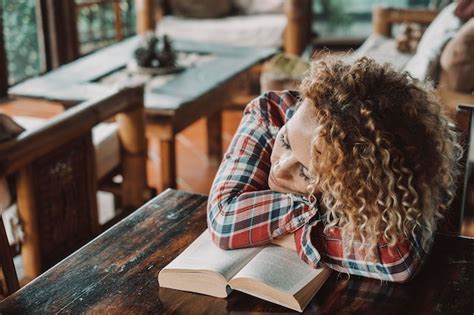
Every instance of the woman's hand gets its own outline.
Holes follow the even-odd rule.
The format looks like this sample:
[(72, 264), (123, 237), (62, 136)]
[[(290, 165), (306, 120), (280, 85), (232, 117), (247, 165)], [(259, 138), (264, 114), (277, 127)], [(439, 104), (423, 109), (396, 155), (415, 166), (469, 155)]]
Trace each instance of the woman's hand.
[(296, 246), (294, 238), (294, 234), (289, 234), (272, 240), (271, 243), (291, 250), (296, 251)]

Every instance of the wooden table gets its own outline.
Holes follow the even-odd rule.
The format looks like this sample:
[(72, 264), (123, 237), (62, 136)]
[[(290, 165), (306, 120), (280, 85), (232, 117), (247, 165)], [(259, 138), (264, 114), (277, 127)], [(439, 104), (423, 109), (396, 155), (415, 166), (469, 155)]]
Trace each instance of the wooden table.
[[(190, 244), (206, 227), (206, 197), (168, 189), (144, 206), (17, 292), (0, 303), (0, 313), (80, 313), (84, 312), (107, 313), (157, 313), (218, 314), (238, 312), (268, 313), (272, 312), (289, 313), (289, 309), (235, 291), (226, 299), (222, 299), (168, 289), (160, 289), (157, 280), (159, 271)], [(407, 284), (380, 283), (380, 281), (352, 276), (348, 281), (347, 276), (334, 273), (306, 309), (304, 313), (335, 314), (359, 313), (364, 314), (425, 314), (429, 313), (470, 314), (474, 313), (474, 300), (472, 290), (474, 279), (474, 239), (438, 235), (433, 252), (423, 270), (413, 281)]]
[[(153, 166), (151, 179), (162, 177), (162, 186), (153, 185), (159, 190), (169, 187), (176, 188), (175, 135), (200, 118), (208, 118), (208, 152), (214, 159), (220, 161), (222, 154), (221, 112), (230, 100), (240, 94), (250, 68), (276, 53), (276, 49), (260, 49), (219, 45), (185, 41), (174, 41), (174, 47), (179, 54), (197, 54), (205, 57), (206, 61), (194, 63), (184, 71), (158, 84), (147, 84), (145, 95), (145, 108), (147, 119), (147, 136), (149, 140), (149, 155)], [(153, 80), (129, 80), (128, 75), (120, 75), (132, 58), (133, 52), (139, 45), (140, 38), (135, 36), (72, 62), (44, 75), (27, 80), (9, 89), (10, 96), (23, 96), (39, 98), (62, 102), (67, 106), (75, 104), (80, 101), (105, 93), (112, 87), (137, 84), (137, 82), (148, 83)]]

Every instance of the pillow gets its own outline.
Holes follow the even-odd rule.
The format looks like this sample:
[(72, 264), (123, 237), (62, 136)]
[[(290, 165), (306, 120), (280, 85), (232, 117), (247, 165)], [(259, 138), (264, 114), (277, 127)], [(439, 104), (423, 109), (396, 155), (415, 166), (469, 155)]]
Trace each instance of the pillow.
[(284, 13), (284, 6), (285, 0), (234, 0), (234, 5), (238, 12), (242, 14), (259, 14)]
[(396, 41), (396, 45), (397, 49), (401, 52), (408, 53), (415, 53), (420, 40), (425, 30), (425, 27), (419, 23), (402, 23), (400, 26), (400, 30), (398, 34), (395, 39)]
[(404, 69), (409, 72), (412, 76), (423, 81), (427, 79), (437, 80), (439, 71), (439, 60), (443, 49), (447, 42), (451, 39), (461, 26), (461, 20), (453, 14), (456, 7), (456, 3), (451, 3), (442, 10), (425, 31), (418, 46), (416, 53), (407, 64)]
[(169, 4), (173, 15), (184, 17), (193, 18), (203, 18), (201, 19), (210, 18), (217, 18), (225, 16), (230, 14), (232, 9), (232, 0), (169, 0)]
[(2, 114), (0, 114), (0, 143), (4, 141), (6, 141), (14, 137), (15, 137), (25, 130), (25, 129), (15, 122), (13, 119), (6, 115)]
[(466, 21), (473, 17), (474, 17), (474, 1), (470, 0), (460, 0), (454, 12), (455, 15), (463, 21)]
[(467, 23), (463, 25), (459, 32), (449, 41), (442, 53), (440, 62), (441, 66), (440, 80), (439, 87), (445, 88), (462, 92), (470, 92), (474, 91), (474, 19), (470, 19)]

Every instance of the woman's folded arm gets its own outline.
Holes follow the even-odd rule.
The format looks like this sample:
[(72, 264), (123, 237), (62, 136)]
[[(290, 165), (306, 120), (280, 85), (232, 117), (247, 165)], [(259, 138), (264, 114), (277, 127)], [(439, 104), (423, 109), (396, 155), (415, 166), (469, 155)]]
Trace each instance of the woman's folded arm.
[(371, 258), (365, 259), (365, 254), (369, 252), (370, 245), (358, 242), (354, 242), (350, 248), (347, 257), (343, 253), (343, 241), (337, 227), (332, 231), (324, 232), (324, 227), (321, 221), (316, 221), (304, 226), (295, 233), (295, 238), (297, 251), (301, 258), (315, 268), (323, 264), (339, 272), (393, 282), (405, 282), (413, 278), (420, 269), (427, 255), (420, 243), (418, 239), (400, 239), (392, 248), (383, 239), (379, 241)]
[(282, 99), (286, 97), (294, 97), (290, 92), (280, 94), (274, 93), (267, 93), (251, 102), (247, 107), (240, 125), (220, 166), (211, 189), (208, 205), (208, 225), (213, 241), (221, 248), (228, 249), (246, 247), (264, 244), (281, 235), (293, 232), (309, 220), (316, 211), (304, 197), (291, 194), (271, 191), (268, 187), (268, 175), (271, 167), (270, 160), (275, 134), (284, 122), (286, 108)]

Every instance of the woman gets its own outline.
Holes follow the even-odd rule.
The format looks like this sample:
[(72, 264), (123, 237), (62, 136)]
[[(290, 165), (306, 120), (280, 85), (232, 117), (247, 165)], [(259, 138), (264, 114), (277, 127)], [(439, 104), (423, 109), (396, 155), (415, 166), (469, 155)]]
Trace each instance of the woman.
[(252, 101), (247, 107), (238, 130), (220, 167), (211, 189), (208, 208), (208, 223), (213, 241), (222, 248), (229, 249), (261, 245), (272, 241), (278, 243), (291, 233), (294, 240), (289, 246), (295, 249), (304, 261), (314, 267), (322, 263), (337, 271), (395, 282), (405, 282), (415, 275), (431, 247), (438, 222), (442, 217), (453, 197), (457, 162), (460, 152), (455, 135), (448, 127), (448, 121), (429, 88), (423, 87), (405, 73), (397, 72), (387, 65), (379, 65), (370, 59), (362, 58), (351, 64), (328, 58), (313, 62), (300, 88), (302, 95), (294, 91), (270, 92)]

